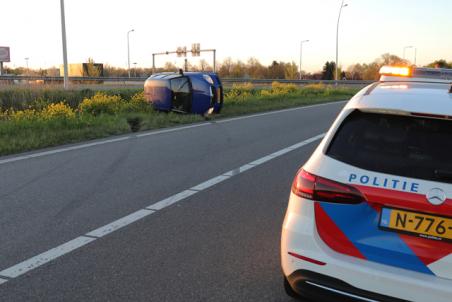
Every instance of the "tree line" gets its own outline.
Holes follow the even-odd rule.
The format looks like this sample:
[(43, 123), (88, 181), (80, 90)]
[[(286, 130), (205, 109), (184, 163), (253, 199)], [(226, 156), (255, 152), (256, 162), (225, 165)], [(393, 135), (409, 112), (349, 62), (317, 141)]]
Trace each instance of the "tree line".
[[(286, 79), (291, 80), (300, 78), (300, 73), (298, 69), (298, 65), (294, 62), (274, 61), (269, 65), (262, 64), (257, 58), (249, 58), (246, 62), (239, 60), (235, 60), (227, 58), (217, 65), (217, 71), (222, 78), (276, 79)], [(370, 63), (358, 63), (350, 65), (345, 69), (339, 68), (340, 79), (353, 80), (377, 80), (379, 77), (379, 69), (384, 65), (401, 65), (406, 66), (411, 65), (409, 61), (392, 54), (386, 53), (381, 56)], [(59, 68), (54, 67), (46, 69), (29, 69), (22, 67), (15, 68), (5, 67), (6, 74), (23, 75), (50, 76), (59, 76), (60, 73)], [(301, 72), (301, 79), (328, 80), (333, 80), (335, 76), (335, 71), (336, 65), (334, 61), (327, 61), (324, 65), (321, 71), (311, 73)], [(128, 77), (128, 70), (125, 68), (117, 67), (106, 64), (103, 67), (103, 76), (108, 77)], [(207, 61), (202, 59), (196, 64), (187, 63), (187, 69), (190, 71), (213, 71), (212, 67)], [(152, 68), (131, 67), (131, 77), (145, 77), (152, 74)], [(448, 62), (443, 59), (438, 59), (428, 64), (424, 67), (439, 68), (452, 68), (452, 61)], [(167, 62), (161, 67), (156, 68), (155, 72), (162, 72), (177, 71), (180, 67), (171, 62)], [(93, 64), (92, 59), (88, 59), (88, 63)], [(94, 74), (90, 76), (98, 76)]]

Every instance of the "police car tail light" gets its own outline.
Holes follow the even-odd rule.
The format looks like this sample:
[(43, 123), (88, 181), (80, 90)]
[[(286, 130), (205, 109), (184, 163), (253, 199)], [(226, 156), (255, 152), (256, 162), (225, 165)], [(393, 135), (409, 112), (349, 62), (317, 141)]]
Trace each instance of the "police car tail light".
[(359, 190), (353, 187), (348, 185), (311, 174), (302, 169), (297, 174), (292, 185), (292, 192), (298, 196), (308, 199), (319, 201), (338, 203), (355, 204), (360, 203), (366, 199)]
[(411, 76), (412, 72), (411, 68), (410, 67), (402, 66), (382, 66), (380, 69), (380, 75), (393, 76), (402, 76), (407, 77)]

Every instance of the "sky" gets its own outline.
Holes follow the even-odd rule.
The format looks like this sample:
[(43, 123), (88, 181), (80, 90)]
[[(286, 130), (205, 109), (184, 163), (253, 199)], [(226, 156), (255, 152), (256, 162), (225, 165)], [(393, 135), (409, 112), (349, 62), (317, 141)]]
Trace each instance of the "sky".
[[(320, 70), (325, 62), (335, 60), (336, 46), (336, 26), (341, 0), (165, 0), (65, 0), (68, 55), (69, 63), (85, 62), (92, 57), (96, 62), (123, 67), (127, 67), (127, 30), (134, 29), (130, 36), (130, 48), (131, 62), (140, 67), (152, 67), (152, 53), (175, 50), (179, 46), (190, 47), (192, 43), (200, 43), (202, 49), (217, 48), (217, 59), (221, 61), (227, 57), (244, 61), (251, 57), (257, 58), (264, 64), (269, 64), (274, 60), (299, 62), (301, 40), (310, 39), (308, 43), (303, 44), (303, 69), (312, 72)], [(452, 0), (346, 0), (348, 6), (343, 9), (339, 31), (339, 65), (346, 66), (356, 63), (369, 63), (384, 53), (393, 53), (402, 57), (404, 46), (416, 46), (418, 65), (427, 64), (437, 59), (452, 61)], [(12, 67), (25, 66), (27, 57), (31, 68), (58, 66), (62, 63), (62, 51), (60, 5), (60, 0), (2, 0), (1, 11), (0, 46), (11, 46), (11, 62), (5, 65)], [(168, 61), (183, 66), (183, 59), (172, 56), (159, 56), (156, 61), (157, 68)], [(406, 49), (406, 58), (414, 62), (414, 49)], [(207, 53), (201, 57), (210, 63), (213, 57)], [(189, 61), (196, 64), (198, 58), (189, 57)]]

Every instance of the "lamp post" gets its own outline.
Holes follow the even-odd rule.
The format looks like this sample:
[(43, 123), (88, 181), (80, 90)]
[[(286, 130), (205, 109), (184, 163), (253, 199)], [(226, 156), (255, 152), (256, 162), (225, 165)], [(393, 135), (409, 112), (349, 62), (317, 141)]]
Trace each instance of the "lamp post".
[(417, 63), (417, 47), (414, 47), (414, 65), (418, 64)]
[(133, 63), (134, 67), (134, 77), (137, 77), (137, 62), (135, 62)]
[(64, 75), (64, 89), (68, 89), (68, 70), (67, 53), (66, 36), (65, 17), (64, 0), (60, 0), (61, 16), (61, 20), (62, 40), (63, 53)]
[(337, 24), (336, 41), (336, 62), (335, 79), (337, 82), (338, 78), (338, 66), (339, 64), (338, 59), (338, 55), (339, 37), (339, 29), (340, 19), (342, 11), (343, 8), (348, 6), (348, 4), (344, 4), (344, 0), (342, 0), (339, 12)]
[(300, 43), (300, 54), (299, 71), (299, 80), (303, 79), (302, 78), (302, 55), (303, 43), (306, 43), (310, 41), (308, 40), (302, 40)]
[(405, 61), (406, 57), (406, 50), (409, 49), (413, 48), (413, 46), (405, 46), (403, 49), (403, 58)]
[(127, 43), (128, 59), (128, 75), (129, 79), (131, 77), (130, 68), (130, 40), (129, 36), (131, 32), (134, 32), (134, 29), (132, 29), (127, 32)]
[(25, 57), (27, 58), (24, 58), (26, 62), (26, 70), (28, 76), (29, 74), (29, 57)]

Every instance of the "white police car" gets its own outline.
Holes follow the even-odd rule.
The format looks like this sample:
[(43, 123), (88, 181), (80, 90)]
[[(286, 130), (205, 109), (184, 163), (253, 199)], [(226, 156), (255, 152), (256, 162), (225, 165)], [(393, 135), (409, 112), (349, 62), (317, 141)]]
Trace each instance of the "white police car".
[(411, 301), (452, 302), (452, 70), (398, 67), (382, 67), (380, 81), (365, 88), (349, 101), (307, 163), (300, 169), (293, 182), (289, 203), (283, 226), (281, 245), (281, 258), (286, 292), (293, 297), (307, 297), (317, 301)]

